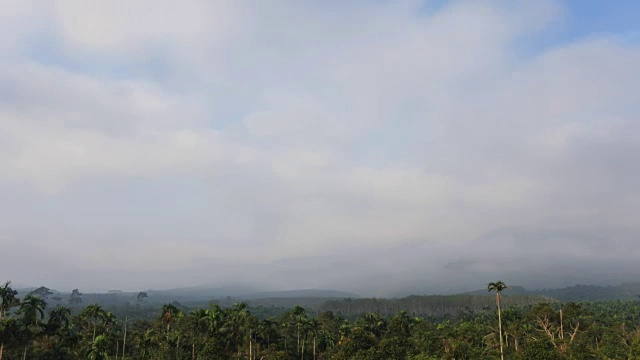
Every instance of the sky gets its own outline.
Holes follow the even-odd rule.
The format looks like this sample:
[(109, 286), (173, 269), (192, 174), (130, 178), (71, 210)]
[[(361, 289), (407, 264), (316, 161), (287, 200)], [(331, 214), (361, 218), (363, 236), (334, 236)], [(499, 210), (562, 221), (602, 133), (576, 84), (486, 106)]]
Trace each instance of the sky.
[(451, 1), (433, 0), (275, 1), (143, 0), (1, 0), (0, 33), (0, 276), (17, 284), (89, 291), (112, 289), (134, 290), (240, 283), (263, 289), (328, 288), (374, 295), (441, 292), (480, 288), (497, 279), (529, 287), (554, 287), (580, 283), (611, 284), (638, 279), (640, 247), (640, 30), (638, 1)]

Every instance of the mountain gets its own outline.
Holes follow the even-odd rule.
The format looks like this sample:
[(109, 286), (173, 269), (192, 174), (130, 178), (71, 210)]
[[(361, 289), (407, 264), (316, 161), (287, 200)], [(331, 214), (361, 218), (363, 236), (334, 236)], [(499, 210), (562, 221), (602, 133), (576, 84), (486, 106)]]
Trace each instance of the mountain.
[(238, 298), (243, 298), (249, 294), (254, 294), (262, 292), (264, 290), (259, 288), (241, 284), (229, 284), (221, 286), (206, 286), (208, 285), (159, 290), (150, 290), (146, 291), (150, 299), (171, 299), (171, 301), (208, 301), (214, 299), (227, 297)]
[(636, 282), (629, 282), (614, 286), (577, 285), (559, 289), (550, 289), (534, 290), (533, 292), (555, 298), (562, 301), (594, 301), (617, 300), (638, 300), (640, 296), (640, 283)]

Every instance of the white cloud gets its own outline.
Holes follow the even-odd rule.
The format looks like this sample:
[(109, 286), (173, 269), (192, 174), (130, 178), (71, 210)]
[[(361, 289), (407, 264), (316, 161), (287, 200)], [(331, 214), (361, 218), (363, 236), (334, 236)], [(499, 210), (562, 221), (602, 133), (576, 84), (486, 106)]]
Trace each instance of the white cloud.
[(158, 1), (142, 0), (133, 2), (124, 0), (119, 0), (106, 2), (97, 0), (82, 1), (76, 0), (60, 0), (55, 3), (55, 19), (60, 32), (70, 46), (82, 51), (94, 51), (110, 55), (143, 56), (142, 52), (157, 47), (186, 45), (190, 48), (198, 46), (204, 49), (226, 42), (230, 36), (242, 30), (249, 10), (248, 4), (236, 1), (190, 1), (178, 4), (168, 1)]
[[(639, 146), (637, 121), (640, 47), (611, 38), (585, 38), (573, 43), (548, 45), (537, 52), (528, 52), (520, 45), (563, 21), (563, 9), (555, 2), (454, 2), (433, 13), (422, 11), (420, 2), (362, 2), (332, 5), (306, 2), (255, 3), (192, 1), (180, 5), (164, 1), (57, 1), (53, 7), (26, 8), (19, 2), (14, 3), (18, 20), (37, 16), (42, 25), (28, 25), (16, 20), (1, 25), (0, 29), (15, 29), (17, 40), (0, 37), (12, 60), (0, 62), (0, 190), (28, 199), (31, 204), (45, 203), (58, 211), (27, 211), (31, 229), (45, 237), (32, 243), (62, 241), (96, 267), (107, 266), (100, 254), (123, 258), (132, 271), (152, 271), (160, 261), (178, 269), (186, 269), (195, 258), (218, 259), (221, 252), (246, 262), (322, 253), (332, 255), (346, 246), (386, 247), (422, 239), (439, 252), (439, 246), (484, 247), (477, 239), (497, 229), (512, 226), (546, 227), (614, 224), (636, 228), (629, 212), (640, 198), (632, 185), (640, 175), (628, 169)], [(59, 216), (81, 218), (55, 236), (47, 234)], [(135, 66), (161, 63), (169, 77), (143, 75)], [(28, 48), (47, 29), (50, 49)], [(0, 236), (17, 237), (9, 220), (0, 220)], [(13, 203), (0, 204), (0, 215), (10, 213)], [(148, 255), (139, 262), (133, 255), (142, 248)], [(126, 217), (111, 208), (134, 208)], [(107, 246), (86, 238), (98, 233)], [(108, 241), (124, 241), (117, 247), (110, 247)], [(134, 184), (145, 184), (139, 195)]]

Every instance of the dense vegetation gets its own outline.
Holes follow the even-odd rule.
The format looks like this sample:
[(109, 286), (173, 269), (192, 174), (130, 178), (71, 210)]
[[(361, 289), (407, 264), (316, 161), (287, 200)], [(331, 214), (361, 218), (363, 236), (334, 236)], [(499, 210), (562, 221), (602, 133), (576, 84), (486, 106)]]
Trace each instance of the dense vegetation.
[[(415, 295), (397, 299), (373, 298), (326, 300), (318, 309), (319, 313), (329, 311), (340, 314), (348, 318), (360, 317), (368, 313), (379, 313), (386, 316), (392, 316), (401, 311), (406, 311), (410, 316), (431, 317), (439, 318), (465, 311), (472, 311), (476, 312), (496, 308), (495, 300), (488, 296), (476, 295), (438, 295), (420, 296)], [(505, 306), (521, 306), (532, 305), (542, 302), (556, 302), (553, 299), (535, 295), (508, 295), (503, 298)]]
[[(0, 288), (0, 359), (308, 359), (415, 359), (500, 359), (502, 350), (504, 359), (640, 359), (640, 303), (633, 301), (617, 301), (585, 303), (539, 302), (519, 305), (502, 298), (505, 283), (497, 282), (489, 285), (496, 297), (442, 297), (462, 304), (478, 302), (481, 306), (474, 308), (467, 306), (462, 311), (426, 316), (415, 316), (419, 309), (386, 309), (385, 313), (355, 311), (351, 314), (329, 311), (311, 313), (298, 305), (273, 317), (261, 310), (258, 314), (243, 301), (228, 307), (212, 304), (206, 308), (188, 309), (177, 303), (167, 303), (159, 309), (144, 305), (144, 293), (140, 294), (138, 305), (108, 310), (97, 304), (82, 306), (82, 294), (76, 291), (67, 299), (69, 307), (60, 305), (48, 310), (47, 301), (51, 294), (41, 289), (20, 297), (9, 283)], [(343, 302), (351, 304), (389, 304), (381, 300), (360, 299)], [(425, 310), (435, 297), (427, 297)], [(487, 307), (487, 298), (493, 306)]]
[[(556, 299), (560, 301), (595, 301), (618, 300), (638, 300), (640, 296), (640, 283), (634, 282), (628, 282), (613, 286), (582, 285), (578, 285), (554, 289), (547, 289), (527, 290), (522, 287), (512, 287), (509, 291), (510, 294), (528, 295), (538, 295), (545, 296)], [(486, 294), (484, 290), (480, 290), (469, 293), (481, 295)]]

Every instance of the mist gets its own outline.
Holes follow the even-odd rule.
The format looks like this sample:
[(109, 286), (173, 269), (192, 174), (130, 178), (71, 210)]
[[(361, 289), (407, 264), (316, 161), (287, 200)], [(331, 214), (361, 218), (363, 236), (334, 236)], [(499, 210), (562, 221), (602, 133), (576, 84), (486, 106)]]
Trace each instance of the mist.
[(475, 290), (499, 279), (531, 289), (582, 284), (606, 285), (638, 280), (640, 247), (640, 101), (640, 46), (635, 28), (594, 23), (590, 29), (567, 1), (420, 2), (414, 1), (300, 2), (190, 1), (178, 7), (169, 1), (139, 1), (123, 10), (126, 0), (105, 2), (10, 0), (2, 6), (14, 16), (0, 22), (0, 276), (20, 285), (89, 291), (161, 289), (200, 285), (243, 284), (261, 289), (335, 289), (370, 296), (446, 293)]

